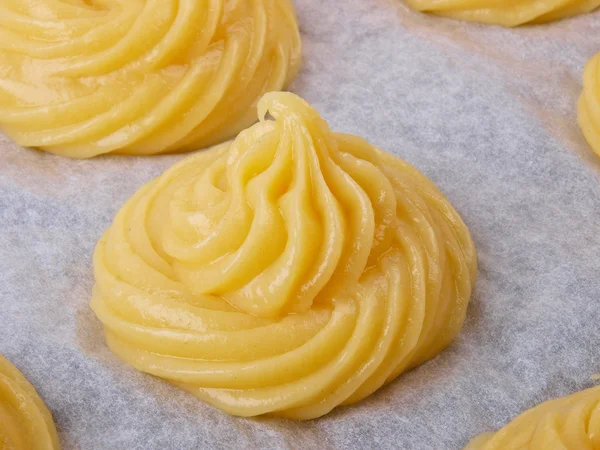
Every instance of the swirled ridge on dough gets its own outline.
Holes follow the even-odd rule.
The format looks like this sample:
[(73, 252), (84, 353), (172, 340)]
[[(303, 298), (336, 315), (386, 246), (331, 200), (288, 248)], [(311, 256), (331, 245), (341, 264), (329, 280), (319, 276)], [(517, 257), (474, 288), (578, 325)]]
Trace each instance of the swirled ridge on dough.
[(499, 431), (486, 434), (476, 437), (464, 450), (536, 450), (551, 449), (574, 450), (595, 450), (600, 448), (600, 386), (585, 390), (569, 396), (548, 401), (533, 408), (520, 415)]
[(17, 369), (6, 359), (0, 354), (0, 448), (7, 450), (58, 450), (60, 446), (56, 429), (51, 414), (33, 387)]
[(297, 73), (301, 56), (301, 43), (294, 10), (290, 0), (29, 0), (3, 0), (0, 4), (0, 128), (19, 144), (74, 158), (85, 158), (108, 153), (145, 155), (203, 148), (232, 138), (255, 120), (254, 107), (263, 93), (285, 87)]
[[(310, 419), (326, 414), (338, 405), (358, 401), (407, 370), (435, 356), (451, 342), (462, 326), (476, 273), (476, 257), (470, 234), (453, 207), (428, 179), (404, 161), (383, 152), (358, 137), (331, 132), (323, 119), (305, 101), (290, 93), (267, 93), (258, 104), (260, 123), (242, 132), (234, 142), (188, 157), (142, 188), (125, 204), (97, 246), (94, 257), (95, 279), (92, 307), (104, 326), (108, 346), (122, 359), (137, 369), (163, 378), (232, 415), (251, 416), (269, 413), (295, 419)], [(267, 111), (276, 119), (266, 120)]]
[(600, 0), (514, 0), (510, 1), (504, 0), (406, 0), (407, 4), (415, 10), (426, 12), (461, 20), (506, 26), (511, 27), (528, 24), (537, 24), (544, 23), (590, 12), (600, 6)]
[(587, 141), (595, 153), (600, 157), (600, 53), (597, 53), (586, 65), (583, 77), (583, 90), (578, 103), (578, 121), (581, 129)]

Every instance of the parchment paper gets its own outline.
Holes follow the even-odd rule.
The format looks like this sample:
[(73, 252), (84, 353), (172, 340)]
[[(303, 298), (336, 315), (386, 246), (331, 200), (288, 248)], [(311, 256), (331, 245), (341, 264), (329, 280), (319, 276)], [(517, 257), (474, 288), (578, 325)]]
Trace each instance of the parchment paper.
[(88, 305), (92, 284), (91, 255), (96, 242), (124, 201), (143, 184), (185, 156), (137, 158), (107, 157), (86, 161), (73, 161), (21, 148), (0, 137), (0, 349), (36, 387), (54, 414), (64, 449), (306, 449), (460, 449), (475, 434), (501, 426), (517, 414), (539, 402), (593, 385), (589, 377), (600, 370), (600, 159), (590, 151), (576, 124), (576, 105), (584, 63), (600, 48), (600, 13), (548, 25), (510, 30), (425, 16), (408, 10), (399, 0), (357, 0), (329, 1), (295, 0), (305, 46), (303, 70), (291, 88), (316, 106), (335, 130), (357, 134), (416, 165), (445, 192), (471, 229), (479, 253), (479, 277), (464, 329), (453, 345), (436, 359), (407, 374), (358, 405), (337, 410), (323, 419), (302, 423), (271, 419), (250, 420), (229, 417), (162, 381), (135, 371), (114, 357), (105, 347), (100, 325)]

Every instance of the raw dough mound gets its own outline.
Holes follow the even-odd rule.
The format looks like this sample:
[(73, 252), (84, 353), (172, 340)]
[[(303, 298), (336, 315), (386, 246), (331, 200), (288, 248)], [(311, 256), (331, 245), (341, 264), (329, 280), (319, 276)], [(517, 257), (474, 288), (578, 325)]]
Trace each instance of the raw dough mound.
[(544, 23), (590, 12), (600, 5), (600, 0), (490, 0), (406, 0), (407, 4), (414, 9), (461, 20), (506, 26), (510, 27), (527, 24), (535, 24)]
[(494, 433), (487, 433), (475, 438), (464, 450), (506, 450), (510, 449), (527, 450), (561, 449), (566, 450), (591, 450), (600, 448), (600, 387), (594, 387), (569, 396), (548, 401), (523, 413), (499, 431)]
[(594, 152), (600, 156), (600, 53), (592, 58), (586, 65), (583, 78), (583, 90), (578, 103), (578, 121), (586, 139)]
[(34, 388), (25, 378), (10, 362), (0, 355), (0, 448), (10, 450), (58, 450), (60, 446), (56, 429), (51, 414), (46, 407)]
[(265, 92), (279, 90), (290, 82), (297, 72), (301, 55), (301, 45), (295, 13), (289, 0), (4, 0), (0, 4), (0, 128), (19, 144), (74, 158), (85, 158), (108, 153), (141, 155), (194, 150), (225, 141), (253, 123), (256, 103)]
[[(358, 401), (407, 370), (429, 360), (449, 345), (461, 328), (476, 274), (476, 255), (470, 235), (457, 212), (429, 180), (406, 162), (383, 152), (358, 137), (331, 132), (323, 119), (305, 101), (290, 93), (267, 93), (258, 104), (260, 122), (244, 132), (232, 143), (188, 157), (145, 186), (127, 202), (97, 246), (94, 258), (96, 283), (91, 306), (104, 325), (108, 345), (119, 357), (138, 369), (166, 379), (234, 416), (251, 416), (269, 413), (296, 419), (310, 419), (324, 415), (339, 405)], [(265, 119), (269, 112), (275, 121)]]

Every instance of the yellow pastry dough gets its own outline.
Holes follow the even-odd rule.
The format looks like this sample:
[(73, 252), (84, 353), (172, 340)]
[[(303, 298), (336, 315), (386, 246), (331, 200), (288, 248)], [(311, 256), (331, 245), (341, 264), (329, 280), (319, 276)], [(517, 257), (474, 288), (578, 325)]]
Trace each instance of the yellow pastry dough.
[(487, 433), (475, 438), (464, 450), (591, 450), (600, 449), (600, 386), (565, 397), (548, 401), (523, 413), (499, 431), (494, 433)]
[(288, 84), (298, 71), (301, 55), (301, 44), (294, 10), (290, 0), (1, 0), (0, 5), (0, 128), (19, 144), (74, 158), (85, 158), (107, 153), (140, 155), (193, 150), (222, 142), (234, 136), (253, 122), (255, 105), (264, 92), (280, 89)]
[(57, 450), (60, 448), (57, 432), (51, 414), (46, 407), (34, 388), (25, 378), (10, 362), (0, 355), (0, 450)]
[[(332, 133), (314, 109), (291, 93), (268, 93), (258, 104), (260, 123), (241, 133), (234, 142), (187, 158), (144, 187), (127, 202), (97, 246), (94, 257), (95, 279), (92, 307), (104, 325), (107, 344), (118, 356), (137, 369), (166, 379), (232, 415), (250, 416), (269, 413), (295, 419), (310, 419), (324, 415), (339, 405), (358, 401), (407, 370), (437, 355), (454, 339), (462, 325), (476, 273), (476, 257), (470, 234), (453, 207), (428, 179), (404, 161), (383, 152), (356, 136)], [(268, 111), (276, 121), (264, 119)]]
[(585, 137), (594, 152), (600, 156), (600, 58), (600, 53), (594, 56), (587, 64), (584, 71), (583, 80), (583, 90), (578, 103), (578, 121)]
[(462, 20), (500, 25), (510, 27), (527, 24), (533, 24), (544, 23), (572, 16), (590, 12), (600, 5), (600, 0), (406, 0), (407, 4), (416, 10)]

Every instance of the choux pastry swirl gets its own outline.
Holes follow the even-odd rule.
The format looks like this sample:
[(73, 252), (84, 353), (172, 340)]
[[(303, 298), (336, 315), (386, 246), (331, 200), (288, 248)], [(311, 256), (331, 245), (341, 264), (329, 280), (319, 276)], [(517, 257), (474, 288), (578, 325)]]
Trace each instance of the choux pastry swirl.
[(544, 23), (590, 12), (600, 6), (600, 0), (464, 0), (406, 0), (407, 4), (414, 9), (420, 11), (461, 20), (511, 27), (528, 24), (537, 24)]
[(0, 5), (0, 128), (18, 144), (73, 158), (86, 158), (108, 153), (141, 155), (194, 150), (222, 142), (233, 137), (255, 120), (254, 108), (263, 93), (285, 87), (297, 73), (301, 57), (301, 43), (294, 10), (290, 0), (28, 0), (3, 0)]
[(537, 406), (520, 415), (499, 431), (494, 433), (487, 433), (475, 438), (464, 450), (536, 450), (551, 449), (574, 450), (592, 450), (600, 448), (600, 386), (565, 397), (548, 401)]
[(586, 64), (583, 77), (583, 90), (578, 103), (578, 121), (581, 129), (587, 141), (595, 153), (600, 157), (600, 56), (599, 52)]
[[(476, 274), (476, 255), (469, 231), (448, 201), (425, 176), (404, 161), (377, 149), (359, 137), (331, 132), (317, 112), (295, 94), (274, 92), (265, 95), (258, 104), (259, 123), (241, 133), (234, 142), (188, 157), (142, 188), (123, 207), (98, 244), (94, 256), (95, 280), (92, 307), (104, 326), (107, 344), (119, 357), (137, 369), (165, 379), (230, 414), (244, 416), (270, 414), (296, 419), (316, 419), (339, 405), (361, 400), (406, 371), (434, 357), (450, 344), (462, 326)], [(276, 120), (266, 120), (267, 112)]]
[(7, 450), (59, 450), (60, 446), (57, 432), (51, 414), (34, 388), (25, 378), (7, 359), (0, 355), (0, 449)]

